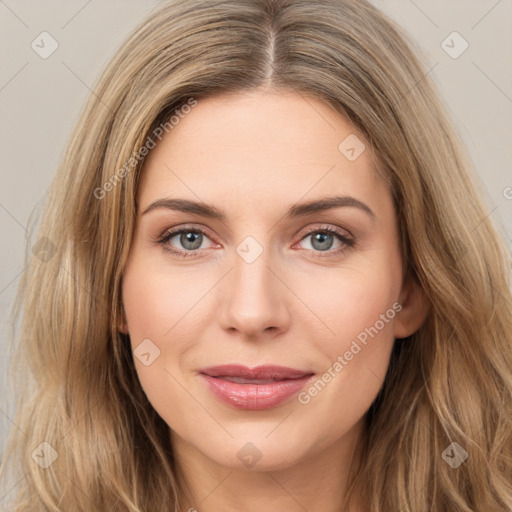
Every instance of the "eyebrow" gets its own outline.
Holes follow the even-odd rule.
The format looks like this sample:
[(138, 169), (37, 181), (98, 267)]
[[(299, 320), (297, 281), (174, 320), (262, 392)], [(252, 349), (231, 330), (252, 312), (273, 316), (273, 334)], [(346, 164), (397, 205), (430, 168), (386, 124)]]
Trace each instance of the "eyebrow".
[[(296, 218), (341, 207), (351, 207), (360, 209), (369, 215), (373, 219), (377, 218), (375, 214), (368, 205), (353, 197), (349, 196), (333, 196), (307, 202), (295, 204), (288, 209), (283, 218)], [(153, 202), (143, 211), (142, 216), (155, 209), (164, 208), (172, 210), (195, 214), (205, 217), (215, 219), (224, 222), (227, 218), (227, 214), (222, 210), (212, 205), (201, 202), (175, 198), (164, 198)]]

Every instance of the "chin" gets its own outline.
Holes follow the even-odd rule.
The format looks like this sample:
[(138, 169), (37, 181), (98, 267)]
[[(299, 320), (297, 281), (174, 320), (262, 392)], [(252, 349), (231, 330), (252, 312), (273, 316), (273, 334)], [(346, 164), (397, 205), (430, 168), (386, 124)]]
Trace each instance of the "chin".
[(263, 438), (251, 441), (245, 440), (232, 440), (221, 453), (211, 454), (208, 456), (218, 464), (234, 470), (245, 470), (257, 472), (277, 471), (286, 469), (295, 464), (299, 461), (300, 457), (298, 450), (304, 444), (299, 442), (292, 444), (283, 445), (283, 440), (277, 437), (271, 441)]

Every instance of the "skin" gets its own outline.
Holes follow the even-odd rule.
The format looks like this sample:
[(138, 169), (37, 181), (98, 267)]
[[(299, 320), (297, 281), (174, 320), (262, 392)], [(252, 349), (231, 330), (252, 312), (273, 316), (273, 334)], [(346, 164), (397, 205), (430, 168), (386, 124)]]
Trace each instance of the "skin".
[[(148, 338), (161, 352), (148, 367), (134, 358), (139, 381), (153, 406), (168, 425), (181, 479), (190, 487), (190, 505), (200, 512), (273, 510), (339, 512), (346, 490), (345, 484), (351, 460), (356, 462), (364, 416), (383, 384), (394, 339), (410, 335), (421, 326), (428, 311), (423, 292), (403, 276), (397, 220), (389, 187), (377, 172), (370, 145), (352, 162), (337, 148), (350, 133), (364, 139), (351, 124), (319, 99), (281, 91), (257, 90), (201, 100), (152, 150), (144, 165), (137, 196), (138, 218), (123, 279), (123, 332), (129, 333), (133, 349)], [(277, 407), (261, 411), (235, 409), (215, 398), (198, 374), (200, 367), (237, 362), (250, 367), (272, 363), (322, 374), (348, 350), (358, 335), (377, 321), (397, 302), (402, 308), (338, 373), (308, 404), (300, 403), (296, 396)], [(351, 196), (368, 205), (375, 217), (356, 207), (341, 207), (290, 219), (283, 217), (289, 206), (334, 195)], [(225, 221), (159, 207), (141, 215), (153, 201), (166, 198), (180, 198), (209, 203), (227, 212)], [(198, 250), (177, 235), (167, 242), (167, 247), (196, 253), (181, 259), (156, 241), (167, 230), (181, 227), (206, 231)], [(319, 245), (305, 229), (332, 227), (357, 241), (351, 248), (333, 236)], [(248, 235), (255, 239), (264, 251), (249, 264), (235, 250)], [(236, 454), (250, 441), (262, 456), (252, 468), (245, 465)], [(351, 510), (362, 512), (368, 509), (362, 497)]]

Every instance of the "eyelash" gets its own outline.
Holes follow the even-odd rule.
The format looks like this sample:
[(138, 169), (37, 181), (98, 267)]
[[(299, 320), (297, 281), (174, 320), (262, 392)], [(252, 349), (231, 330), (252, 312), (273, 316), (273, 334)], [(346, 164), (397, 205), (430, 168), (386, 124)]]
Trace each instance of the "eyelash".
[[(350, 238), (346, 236), (340, 231), (329, 226), (323, 226), (321, 227), (311, 228), (306, 231), (301, 238), (300, 241), (315, 233), (328, 233), (333, 235), (345, 246), (334, 250), (320, 251), (310, 250), (314, 253), (320, 253), (313, 256), (316, 257), (323, 258), (341, 254), (355, 247), (357, 241), (353, 238)], [(192, 250), (184, 251), (171, 248), (166, 245), (174, 236), (184, 233), (199, 233), (209, 238), (206, 232), (198, 228), (186, 226), (175, 230), (164, 232), (157, 240), (158, 244), (162, 245), (165, 250), (179, 257), (184, 258), (195, 256), (203, 250)]]

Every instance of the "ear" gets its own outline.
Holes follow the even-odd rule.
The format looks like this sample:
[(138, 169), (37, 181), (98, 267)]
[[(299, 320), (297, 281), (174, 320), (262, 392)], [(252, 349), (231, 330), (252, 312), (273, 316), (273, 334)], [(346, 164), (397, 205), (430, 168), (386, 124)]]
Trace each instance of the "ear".
[(404, 281), (400, 295), (399, 302), (403, 307), (396, 316), (394, 335), (395, 338), (405, 338), (415, 333), (424, 323), (431, 309), (431, 305), (422, 287), (409, 276)]
[(116, 323), (118, 331), (126, 335), (129, 334), (128, 329), (127, 320), (126, 322), (126, 317), (122, 303), (120, 307), (118, 310), (117, 319)]

